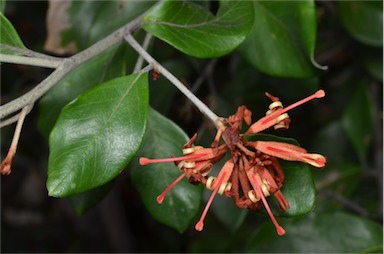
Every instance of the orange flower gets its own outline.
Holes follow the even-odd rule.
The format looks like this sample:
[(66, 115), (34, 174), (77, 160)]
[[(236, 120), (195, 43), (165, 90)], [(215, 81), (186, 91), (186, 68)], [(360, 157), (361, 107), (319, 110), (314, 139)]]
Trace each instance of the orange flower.
[[(210, 148), (206, 148), (199, 146), (193, 146), (196, 133), (184, 147), (183, 152), (184, 156), (175, 158), (155, 159), (140, 158), (139, 163), (143, 165), (162, 162), (174, 162), (183, 173), (158, 196), (157, 200), (160, 204), (169, 190), (184, 177), (188, 177), (191, 183), (201, 183), (213, 191), (195, 228), (199, 231), (203, 230), (205, 217), (214, 198), (217, 193), (232, 197), (236, 205), (240, 208), (246, 208), (254, 210), (260, 209), (262, 203), (267, 211), (279, 235), (284, 235), (285, 231), (277, 222), (266, 200), (267, 196), (274, 195), (279, 204), (282, 211), (289, 210), (289, 204), (280, 190), (284, 181), (284, 173), (276, 157), (286, 160), (303, 162), (322, 169), (326, 163), (325, 157), (319, 154), (309, 153), (304, 149), (296, 145), (272, 141), (246, 141), (245, 139), (248, 135), (260, 132), (272, 126), (276, 129), (289, 128), (290, 118), (286, 112), (313, 99), (324, 97), (325, 93), (322, 89), (313, 94), (285, 108), (278, 98), (266, 93), (272, 101), (266, 116), (252, 124), (251, 117), (252, 113), (244, 106), (239, 107), (235, 114), (222, 120), (222, 127), (218, 129), (216, 136)], [(217, 177), (208, 176), (213, 164), (222, 159), (229, 150), (232, 156), (223, 166)], [(243, 119), (250, 127), (242, 136), (240, 132)], [(225, 143), (219, 146), (221, 136)]]

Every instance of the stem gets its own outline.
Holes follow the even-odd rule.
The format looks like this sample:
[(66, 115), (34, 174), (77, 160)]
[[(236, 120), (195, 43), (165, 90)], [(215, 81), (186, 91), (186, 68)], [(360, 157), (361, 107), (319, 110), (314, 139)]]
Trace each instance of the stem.
[(321, 191), (323, 192), (319, 192), (319, 194), (333, 199), (337, 201), (346, 207), (356, 212), (362, 216), (365, 217), (369, 217), (369, 212), (364, 208), (360, 206), (356, 203), (350, 200), (335, 192), (327, 191)]
[[(7, 126), (15, 122), (17, 122), (21, 115), (21, 113), (17, 114), (7, 119), (0, 122), (0, 128)], [(32, 110), (33, 106), (32, 104), (30, 107), (29, 105), (28, 111), (25, 113), (28, 114)]]
[(45, 59), (32, 57), (21, 56), (4, 54), (0, 54), (0, 62), (10, 63), (21, 64), (51, 68), (57, 68), (61, 66), (62, 62), (62, 60)]
[(140, 27), (140, 20), (143, 16), (140, 16), (134, 20), (100, 41), (88, 48), (69, 58), (63, 60), (59, 67), (45, 79), (30, 91), (23, 95), (0, 107), (0, 119), (1, 119), (19, 110), (27, 105), (32, 104), (42, 96), (55, 85), (57, 84), (60, 79), (78, 66), (99, 54), (114, 45), (123, 40), (124, 34), (132, 32)]
[(0, 169), (1, 173), (4, 175), (9, 175), (11, 172), (11, 168), (12, 160), (16, 152), (19, 139), (24, 120), (27, 114), (33, 106), (34, 105), (26, 105), (22, 110), (19, 115), (13, 138), (8, 153), (6, 157), (1, 164)]
[[(136, 64), (134, 68), (134, 72), (136, 72), (140, 70), (143, 64), (144, 60), (144, 59), (141, 54), (138, 58)], [(148, 33), (147, 33), (144, 40), (143, 45), (143, 49), (147, 50), (149, 46), (149, 44), (152, 38), (152, 34)]]
[(212, 111), (198, 98), (189, 90), (171, 73), (161, 65), (150, 55), (145, 51), (133, 37), (130, 33), (125, 35), (125, 40), (150, 64), (154, 66), (156, 65), (160, 73), (165, 77), (179, 89), (198, 109), (209, 119), (214, 123), (216, 127), (220, 127), (220, 118)]

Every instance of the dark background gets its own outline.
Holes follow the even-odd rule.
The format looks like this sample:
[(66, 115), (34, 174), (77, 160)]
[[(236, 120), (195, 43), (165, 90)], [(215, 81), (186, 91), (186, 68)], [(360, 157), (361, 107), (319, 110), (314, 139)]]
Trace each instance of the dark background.
[[(142, 203), (138, 194), (131, 184), (129, 174), (125, 171), (118, 177), (115, 187), (101, 203), (82, 216), (77, 216), (68, 200), (48, 197), (45, 183), (47, 176), (48, 143), (35, 127), (40, 109), (36, 104), (31, 113), (27, 116), (21, 136), (17, 153), (13, 161), (13, 170), (10, 176), (1, 176), (1, 252), (185, 252), (198, 249), (195, 239), (202, 236), (192, 228), (181, 234), (156, 222), (148, 213)], [(329, 71), (320, 77), (321, 82), (330, 95), (321, 103), (314, 106), (310, 105), (300, 112), (301, 122), (297, 121), (294, 130), (290, 130), (283, 135), (298, 138), (304, 147), (313, 145), (313, 133), (323, 127), (327, 121), (338, 118), (341, 109), (335, 106), (335, 101), (344, 100), (337, 97), (349, 88), (344, 84), (353, 79), (356, 73), (367, 76), (367, 83), (375, 108), (374, 116), (375, 120), (374, 139), (370, 152), (372, 160), (382, 161), (382, 81), (367, 74), (356, 56), (356, 52), (361, 52), (362, 46), (350, 37), (337, 20), (334, 2), (318, 2), (319, 14), (318, 50), (316, 57), (318, 63), (329, 66)], [(48, 5), (46, 1), (8, 1), (5, 14), (15, 27), (27, 48), (40, 52), (44, 52), (43, 46), (46, 36), (45, 18)], [(338, 196), (324, 192), (319, 194), (320, 198), (339, 201), (346, 210), (382, 223), (382, 180), (373, 177), (365, 174), (355, 192), (359, 193), (351, 204), (337, 199)], [(21, 65), (1, 64), (1, 100), (2, 105), (28, 91), (48, 75), (51, 70)], [(198, 111), (187, 105), (183, 96), (176, 96), (168, 112), (170, 117), (190, 135), (200, 128), (203, 120)], [(1, 146), (2, 158), (6, 155), (15, 125), (1, 129)], [(313, 108), (320, 106), (323, 118), (319, 127), (316, 122), (306, 121), (305, 116), (310, 115)], [(230, 55), (219, 60), (214, 68), (223, 74), (236, 56)], [(245, 102), (238, 98), (229, 98), (229, 113), (233, 113), (237, 105)], [(279, 94), (289, 93), (290, 85), (283, 88), (271, 85), (271, 92)], [(224, 228), (217, 220), (213, 231), (218, 236)], [(163, 49), (167, 46), (157, 40), (154, 45), (154, 49)], [(192, 73), (184, 79), (192, 84), (196, 73)], [(265, 82), (277, 83), (282, 80), (265, 77)], [(198, 95), (203, 98), (210, 92), (201, 88)], [(217, 87), (217, 92), (227, 96), (225, 87)], [(168, 53), (155, 53), (159, 59), (168, 57)], [(215, 76), (219, 81), (227, 78), (224, 74)], [(182, 57), (179, 53), (171, 51), (172, 57)], [(206, 66), (209, 62), (197, 61), (200, 66)], [(202, 237), (210, 233), (203, 232)], [(327, 41), (328, 46), (320, 41)]]

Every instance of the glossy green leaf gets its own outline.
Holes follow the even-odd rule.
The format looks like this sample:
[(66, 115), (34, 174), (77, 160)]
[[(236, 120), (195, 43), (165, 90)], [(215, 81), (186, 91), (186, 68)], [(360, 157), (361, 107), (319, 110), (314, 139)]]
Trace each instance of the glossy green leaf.
[(138, 0), (134, 1), (100, 1), (87, 0), (83, 1), (72, 1), (68, 12), (71, 25), (70, 29), (69, 29), (63, 33), (63, 43), (66, 44), (72, 41), (75, 41), (79, 50), (83, 49), (98, 41), (124, 25), (141, 14), (153, 5), (155, 1), (142, 1)]
[(120, 77), (98, 86), (79, 97), (63, 109), (54, 128), (51, 133), (49, 142), (50, 146), (50, 153), (48, 165), (48, 176), (47, 185), (50, 196), (61, 197), (86, 191), (107, 183), (118, 175), (130, 161), (136, 153), (141, 143), (145, 128), (147, 116), (148, 98), (148, 74), (133, 74), (129, 76)]
[(168, 43), (177, 49), (189, 55), (202, 58), (210, 58), (222, 56), (232, 51), (240, 45), (246, 37), (252, 25), (253, 19), (253, 11), (251, 2), (247, 1), (220, 1), (220, 6), (216, 15), (214, 15), (206, 9), (199, 5), (192, 2), (182, 1), (165, 1), (160, 4), (144, 17), (142, 21), (144, 29), (160, 39)]
[(280, 220), (279, 222), (285, 229), (287, 233), (283, 236), (278, 236), (272, 223), (268, 222), (264, 223), (254, 234), (249, 237), (245, 248), (245, 252), (251, 252), (306, 253), (366, 253), (373, 252), (378, 253), (383, 251), (383, 227), (377, 223), (370, 220), (345, 213), (337, 212), (335, 213), (316, 213), (293, 220), (291, 219)]
[[(0, 12), (0, 35), (1, 33), (0, 39), (0, 43), (8, 45), (19, 48), (25, 48), (25, 47), (19, 36), (17, 32), (9, 20)], [(15, 52), (11, 50), (3, 48), (0, 44), (0, 53), (3, 54), (20, 54)]]
[[(232, 199), (221, 195), (216, 195), (214, 201), (210, 208), (210, 213), (213, 213), (218, 220), (231, 232), (236, 232), (239, 228), (244, 222), (246, 218), (250, 211), (246, 209), (239, 209), (234, 203)], [(212, 192), (207, 190), (207, 195), (208, 193), (205, 204), (208, 200)], [(207, 228), (209, 227), (209, 223), (207, 223)]]
[[(285, 176), (285, 180), (281, 189), (284, 196), (290, 205), (290, 207), (286, 212), (282, 213), (279, 208), (278, 203), (272, 198), (268, 199), (274, 214), (280, 216), (296, 216), (305, 214), (313, 210), (316, 196), (316, 192), (311, 170), (316, 170), (303, 162), (293, 162), (280, 160), (280, 164), (283, 169)], [(296, 140), (289, 138), (284, 138), (272, 135), (264, 134), (255, 134), (247, 136), (247, 141), (254, 141), (258, 140), (267, 141), (275, 141), (299, 145)]]
[(126, 47), (124, 44), (119, 46), (115, 46), (96, 57), (78, 67), (65, 76), (63, 79), (45, 94), (39, 102), (39, 117), (37, 125), (39, 130), (48, 138), (49, 134), (55, 123), (60, 112), (64, 106), (81, 94), (95, 86), (111, 79), (125, 74), (126, 64), (126, 60), (127, 58), (125, 53)]
[(69, 200), (71, 205), (74, 209), (77, 215), (82, 215), (95, 206), (103, 199), (104, 199), (113, 187), (115, 182), (114, 180), (103, 185), (88, 191), (77, 194), (72, 195), (68, 197)]
[(338, 8), (341, 20), (344, 26), (349, 33), (357, 40), (365, 44), (378, 47), (383, 45), (383, 5), (382, 1), (377, 1), (376, 4), (369, 3), (369, 1), (338, 1)]
[(372, 134), (373, 128), (373, 103), (368, 91), (368, 87), (365, 82), (363, 82), (357, 86), (346, 108), (342, 119), (342, 123), (345, 131), (350, 141), (353, 145), (357, 153), (361, 159), (366, 159), (367, 154), (370, 147), (373, 138)]
[(131, 174), (133, 183), (139, 192), (145, 206), (153, 217), (160, 222), (181, 232), (187, 229), (195, 220), (196, 216), (200, 211), (202, 192), (202, 185), (197, 186), (190, 184), (186, 178), (182, 180), (166, 195), (164, 200), (161, 205), (157, 203), (156, 197), (164, 191), (181, 173), (179, 169), (172, 163), (163, 163), (151, 164), (144, 166), (138, 164), (139, 157), (158, 158), (163, 158), (171, 156), (180, 156), (183, 145), (189, 140), (186, 134), (175, 124), (152, 109), (149, 114), (146, 132), (142, 146), (131, 166)]
[(311, 171), (316, 169), (306, 164), (298, 162), (286, 162), (280, 161), (281, 165), (284, 171), (286, 179), (281, 190), (284, 196), (290, 205), (290, 207), (285, 213), (281, 213), (277, 203), (273, 201), (273, 205), (272, 207), (274, 214), (282, 216), (297, 216), (305, 214), (310, 212), (314, 209), (316, 198), (316, 191)]
[(319, 66), (313, 59), (316, 37), (316, 13), (314, 1), (253, 1), (253, 5), (255, 17), (252, 29), (244, 43), (239, 49), (239, 53), (255, 68), (267, 74), (274, 76), (300, 78), (317, 76), (319, 69), (325, 69)]

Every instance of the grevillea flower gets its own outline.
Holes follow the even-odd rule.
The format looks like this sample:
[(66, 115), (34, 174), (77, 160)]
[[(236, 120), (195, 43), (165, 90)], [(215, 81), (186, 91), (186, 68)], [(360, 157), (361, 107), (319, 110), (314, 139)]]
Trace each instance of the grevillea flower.
[[(161, 193), (157, 199), (158, 203), (162, 203), (168, 191), (186, 176), (192, 184), (202, 183), (207, 188), (213, 191), (195, 228), (200, 232), (204, 226), (204, 219), (214, 198), (217, 193), (231, 197), (239, 208), (257, 210), (264, 206), (276, 228), (278, 235), (284, 235), (285, 231), (277, 222), (266, 200), (267, 196), (273, 195), (278, 202), (282, 211), (289, 210), (289, 204), (280, 190), (285, 179), (284, 172), (276, 158), (307, 163), (315, 167), (322, 168), (326, 165), (326, 158), (319, 154), (308, 153), (305, 149), (298, 146), (281, 142), (269, 141), (246, 141), (247, 135), (258, 133), (272, 126), (276, 129), (289, 128), (290, 120), (287, 112), (296, 107), (313, 99), (324, 97), (325, 93), (322, 89), (313, 94), (285, 108), (278, 98), (266, 93), (272, 102), (265, 116), (252, 124), (251, 117), (252, 113), (244, 106), (240, 106), (235, 114), (221, 121), (222, 125), (218, 130), (210, 149), (193, 145), (196, 133), (183, 148), (184, 156), (159, 159), (140, 158), (139, 163), (145, 165), (151, 163), (174, 162), (183, 173)], [(232, 156), (224, 165), (217, 176), (209, 176), (213, 164), (222, 159), (229, 150)], [(240, 132), (243, 120), (250, 126), (242, 136)], [(225, 144), (219, 145), (221, 137)]]

